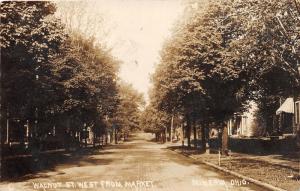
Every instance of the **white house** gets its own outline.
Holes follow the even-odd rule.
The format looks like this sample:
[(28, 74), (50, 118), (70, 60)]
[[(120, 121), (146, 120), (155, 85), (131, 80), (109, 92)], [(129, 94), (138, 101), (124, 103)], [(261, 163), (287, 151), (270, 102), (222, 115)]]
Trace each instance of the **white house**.
[(228, 133), (231, 136), (246, 136), (248, 137), (255, 136), (255, 128), (257, 128), (255, 122), (254, 123), (255, 117), (254, 115), (257, 109), (257, 104), (254, 102), (250, 102), (250, 106), (249, 109), (241, 114), (235, 114), (231, 119), (227, 121)]

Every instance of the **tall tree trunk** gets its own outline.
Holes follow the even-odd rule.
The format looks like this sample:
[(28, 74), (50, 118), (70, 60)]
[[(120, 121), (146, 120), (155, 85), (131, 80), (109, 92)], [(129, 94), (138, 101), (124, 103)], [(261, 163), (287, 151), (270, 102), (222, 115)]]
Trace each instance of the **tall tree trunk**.
[(168, 142), (167, 141), (168, 128), (166, 127), (163, 134), (164, 139), (164, 143)]
[[(1, 98), (2, 97), (2, 93), (0, 90), (0, 182), (3, 178), (3, 147), (4, 143), (2, 135), (3, 135), (3, 108), (2, 108), (3, 106)], [(1, 80), (0, 83), (2, 83)]]
[(170, 133), (170, 142), (172, 142), (173, 135), (173, 131), (174, 127), (173, 128), (174, 122), (174, 114), (172, 114), (171, 120)]
[(117, 144), (118, 143), (117, 130), (115, 127), (115, 134), (114, 132), (115, 136), (114, 139), (115, 137), (115, 144)]
[(93, 139), (93, 148), (95, 148), (96, 144), (96, 134), (94, 132)]
[(3, 97), (4, 95), (2, 87), (3, 79), (3, 73), (2, 66), (0, 63), (0, 181), (2, 180), (3, 176), (2, 172), (3, 166), (3, 157), (2, 159), (3, 153), (3, 137), (2, 139), (3, 131), (3, 102), (4, 104), (3, 99)]
[(206, 125), (202, 125), (201, 128), (201, 150), (204, 152), (206, 152), (206, 134), (205, 129), (206, 131)]
[(85, 146), (87, 149), (87, 131), (85, 131), (86, 134), (85, 139)]
[[(167, 141), (171, 142), (171, 126), (170, 128), (167, 128), (167, 132), (168, 138), (167, 136)], [(169, 132), (168, 130), (169, 129)]]
[(163, 132), (160, 132), (158, 136), (159, 136), (159, 142), (162, 143), (163, 143), (163, 139), (162, 136)]
[(222, 133), (222, 144), (221, 151), (222, 155), (228, 155), (228, 128), (226, 123), (222, 123), (223, 128)]
[(266, 130), (268, 135), (270, 136), (273, 132), (273, 117), (272, 116), (270, 117), (271, 116), (267, 117), (266, 122)]
[(197, 148), (197, 129), (196, 125), (195, 118), (193, 118), (192, 123), (193, 123), (193, 127), (194, 141), (194, 147)]
[(187, 125), (187, 133), (186, 131), (187, 136), (188, 148), (192, 147), (191, 146), (191, 125), (190, 116), (188, 115), (186, 115)]
[[(296, 147), (297, 149), (300, 150), (300, 130), (299, 129), (296, 130)], [(297, 127), (298, 128), (298, 127)]]
[(163, 135), (164, 138), (163, 139), (164, 141), (162, 142), (166, 143), (167, 141), (167, 129), (166, 127)]
[(184, 147), (184, 143), (185, 135), (184, 127), (183, 123), (181, 123), (182, 133), (182, 147)]
[(164, 140), (163, 141), (163, 131), (159, 133), (159, 139), (162, 144)]
[(87, 124), (85, 124), (84, 128), (85, 134), (85, 138), (84, 136), (85, 139), (85, 143), (84, 141), (85, 144), (86, 149), (87, 147), (87, 140), (88, 136), (87, 129)]

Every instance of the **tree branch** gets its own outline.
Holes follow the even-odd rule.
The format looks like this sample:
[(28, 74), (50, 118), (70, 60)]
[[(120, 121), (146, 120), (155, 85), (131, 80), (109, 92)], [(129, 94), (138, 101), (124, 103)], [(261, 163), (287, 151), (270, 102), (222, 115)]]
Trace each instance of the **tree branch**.
[(300, 10), (298, 5), (297, 0), (294, 0), (294, 4), (295, 3), (298, 14), (300, 15)]

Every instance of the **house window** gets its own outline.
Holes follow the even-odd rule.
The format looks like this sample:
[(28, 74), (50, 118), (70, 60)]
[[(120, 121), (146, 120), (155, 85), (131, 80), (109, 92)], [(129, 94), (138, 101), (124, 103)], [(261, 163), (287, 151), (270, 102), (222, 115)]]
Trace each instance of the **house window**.
[(299, 101), (295, 103), (295, 123), (298, 124), (300, 123), (300, 102)]

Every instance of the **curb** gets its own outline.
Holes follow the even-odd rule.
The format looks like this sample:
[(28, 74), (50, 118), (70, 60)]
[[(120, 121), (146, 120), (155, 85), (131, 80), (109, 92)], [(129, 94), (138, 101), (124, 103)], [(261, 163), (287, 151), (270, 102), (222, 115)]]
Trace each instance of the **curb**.
[(240, 174), (233, 171), (228, 170), (221, 167), (212, 163), (197, 159), (197, 158), (184, 153), (179, 152), (169, 149), (167, 149), (178, 154), (185, 155), (183, 156), (188, 157), (198, 161), (206, 165), (214, 168), (232, 175), (245, 180), (249, 182), (253, 183), (257, 185), (265, 188), (272, 191), (287, 191), (287, 190), (273, 186), (273, 185), (260, 181), (246, 176)]

